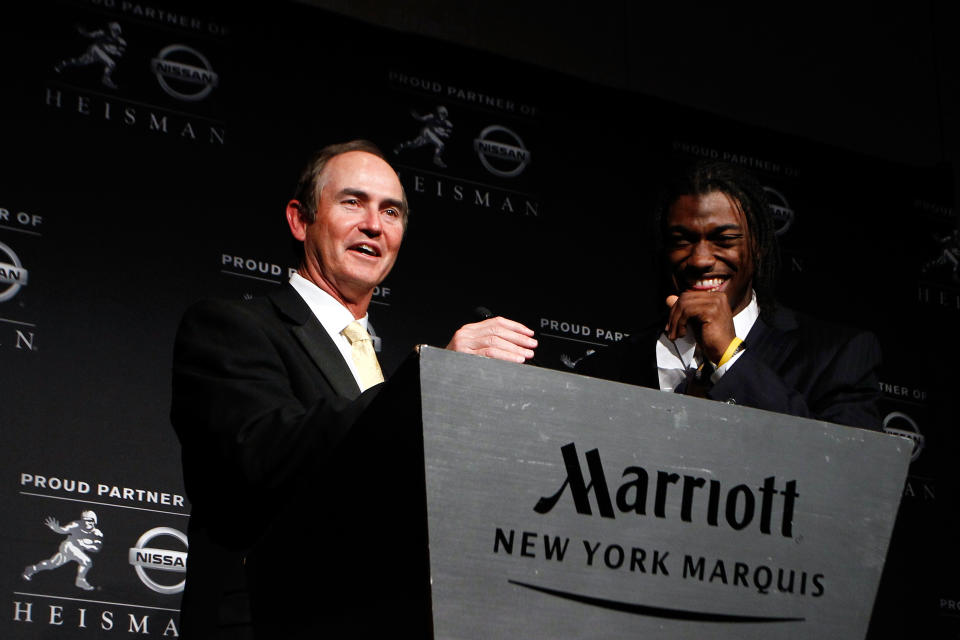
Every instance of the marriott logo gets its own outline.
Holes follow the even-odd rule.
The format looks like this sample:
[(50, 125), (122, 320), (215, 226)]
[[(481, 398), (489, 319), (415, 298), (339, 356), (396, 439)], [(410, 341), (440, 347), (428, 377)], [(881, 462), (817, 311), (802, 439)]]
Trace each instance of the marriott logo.
[(594, 505), (600, 517), (615, 518), (617, 513), (647, 516), (652, 489), (652, 516), (658, 518), (675, 517), (677, 511), (682, 522), (705, 521), (709, 526), (719, 527), (722, 523), (738, 531), (754, 525), (764, 534), (772, 534), (774, 525), (779, 525), (779, 532), (783, 537), (793, 538), (793, 515), (798, 495), (796, 480), (785, 481), (781, 488), (776, 476), (767, 476), (756, 486), (740, 484), (727, 488), (718, 480), (660, 470), (651, 473), (639, 466), (626, 466), (620, 476), (623, 480), (612, 494), (598, 449), (593, 449), (585, 453), (589, 483), (586, 478), (574, 442), (560, 447), (566, 475), (557, 492), (539, 499), (534, 507), (535, 512), (545, 514), (554, 509), (568, 491), (578, 514), (594, 515)]

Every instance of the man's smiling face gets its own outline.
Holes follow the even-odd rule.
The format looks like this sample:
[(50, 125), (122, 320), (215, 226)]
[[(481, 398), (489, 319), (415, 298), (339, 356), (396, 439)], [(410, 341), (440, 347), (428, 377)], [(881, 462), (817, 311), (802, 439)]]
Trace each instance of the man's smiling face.
[(729, 196), (721, 192), (714, 191), (701, 196), (685, 195), (677, 198), (670, 207), (664, 231), (665, 255), (673, 287), (678, 294), (687, 291), (715, 291), (723, 293), (728, 299), (732, 312), (736, 314), (748, 305), (751, 299), (753, 272), (752, 245), (745, 215)]
[(316, 284), (341, 301), (354, 301), (370, 294), (386, 277), (396, 260), (404, 233), (403, 191), (396, 173), (383, 159), (362, 151), (351, 151), (331, 158), (319, 179), (322, 185), (315, 220), (306, 225), (304, 243), (306, 269)]

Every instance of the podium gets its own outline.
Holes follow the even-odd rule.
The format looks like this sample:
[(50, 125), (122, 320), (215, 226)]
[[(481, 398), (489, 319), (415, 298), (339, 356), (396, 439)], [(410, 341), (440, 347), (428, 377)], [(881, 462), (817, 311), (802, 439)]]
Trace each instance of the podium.
[(418, 355), (424, 455), (432, 621), (434, 638), (731, 638), (861, 638), (865, 636), (908, 467), (912, 443), (900, 437), (564, 373), (423, 347)]

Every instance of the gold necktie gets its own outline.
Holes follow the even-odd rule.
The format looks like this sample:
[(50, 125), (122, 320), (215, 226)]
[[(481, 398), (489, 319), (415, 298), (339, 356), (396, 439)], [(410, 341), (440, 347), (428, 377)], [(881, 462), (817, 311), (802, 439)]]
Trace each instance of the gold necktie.
[(340, 332), (351, 342), (351, 355), (359, 375), (361, 392), (384, 380), (373, 346), (371, 337), (358, 321), (354, 321)]

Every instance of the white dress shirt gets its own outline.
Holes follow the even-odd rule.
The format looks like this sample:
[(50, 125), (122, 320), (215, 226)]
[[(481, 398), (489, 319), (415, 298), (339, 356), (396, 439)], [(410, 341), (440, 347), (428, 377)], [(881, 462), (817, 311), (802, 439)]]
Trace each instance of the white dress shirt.
[[(659, 384), (662, 391), (672, 392), (682, 381), (686, 380), (688, 370), (696, 370), (701, 362), (694, 336), (690, 331), (684, 336), (673, 341), (669, 340), (665, 332), (662, 331), (656, 344), (656, 355), (658, 370)], [(751, 301), (747, 307), (733, 317), (736, 336), (744, 340), (758, 318), (759, 312), (755, 292), (751, 292)], [(743, 353), (739, 352), (711, 375), (711, 380), (714, 384), (729, 370)]]
[[(296, 272), (291, 277), (289, 282), (301, 296), (336, 345), (360, 388), (363, 388), (357, 369), (353, 361), (351, 344), (347, 338), (340, 333), (346, 326), (355, 320), (352, 313), (325, 291)], [(368, 330), (368, 314), (357, 320), (365, 330)]]

